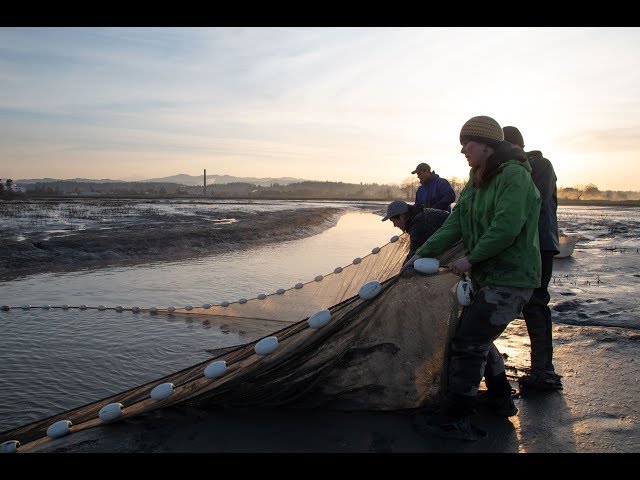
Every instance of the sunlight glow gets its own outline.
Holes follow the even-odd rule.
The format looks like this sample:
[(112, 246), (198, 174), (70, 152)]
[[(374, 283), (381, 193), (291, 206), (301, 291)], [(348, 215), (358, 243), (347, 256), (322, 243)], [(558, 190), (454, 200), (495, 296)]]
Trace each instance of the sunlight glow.
[[(593, 183), (601, 189), (640, 191), (640, 111), (640, 28), (561, 27), (394, 28), (390, 27), (106, 28), (1, 28), (0, 40), (0, 177), (17, 179), (50, 178), (78, 178), (140, 180), (180, 174), (199, 175), (205, 167), (210, 174), (252, 177), (289, 177), (357, 183), (402, 183), (418, 162), (427, 161), (441, 177), (467, 178), (469, 168), (460, 152), (458, 137), (463, 122), (475, 115), (490, 115), (502, 125), (515, 125), (523, 132), (527, 150), (541, 150), (553, 163), (561, 186)], [(486, 61), (486, 52), (500, 51), (501, 62)]]

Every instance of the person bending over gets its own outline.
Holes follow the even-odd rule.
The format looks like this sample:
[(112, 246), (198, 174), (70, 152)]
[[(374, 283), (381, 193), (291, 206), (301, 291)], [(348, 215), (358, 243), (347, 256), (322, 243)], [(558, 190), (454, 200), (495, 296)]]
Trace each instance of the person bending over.
[(409, 252), (405, 260), (405, 262), (411, 258), (422, 244), (441, 227), (446, 219), (450, 215), (447, 211), (431, 208), (424, 208), (420, 205), (411, 205), (401, 200), (394, 200), (387, 206), (387, 214), (383, 217), (382, 221), (391, 220), (394, 226), (409, 234), (410, 240)]

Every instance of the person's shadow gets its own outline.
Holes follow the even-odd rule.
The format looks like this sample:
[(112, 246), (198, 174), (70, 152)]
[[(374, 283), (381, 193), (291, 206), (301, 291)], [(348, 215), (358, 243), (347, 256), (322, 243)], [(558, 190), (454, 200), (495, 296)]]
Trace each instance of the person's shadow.
[(519, 393), (513, 401), (518, 409), (518, 414), (510, 419), (514, 426), (517, 437), (518, 451), (522, 453), (576, 453), (576, 440), (573, 428), (575, 422), (562, 391), (540, 391), (530, 390), (521, 391), (515, 378), (523, 374), (530, 361), (530, 344), (524, 320), (518, 319), (511, 323), (496, 342), (498, 349), (506, 358), (507, 374), (511, 373), (515, 370), (514, 378), (510, 379), (512, 385)]
[(562, 391), (539, 392), (535, 391), (523, 391), (517, 404), (519, 411), (516, 418), (519, 437), (520, 452), (527, 453), (576, 453), (576, 441), (573, 427), (574, 419), (567, 405)]

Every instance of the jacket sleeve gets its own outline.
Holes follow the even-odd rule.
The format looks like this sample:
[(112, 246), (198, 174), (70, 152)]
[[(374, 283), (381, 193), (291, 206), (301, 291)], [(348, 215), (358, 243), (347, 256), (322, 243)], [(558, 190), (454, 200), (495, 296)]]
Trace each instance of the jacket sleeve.
[(416, 254), (421, 257), (436, 257), (461, 239), (461, 233), (459, 209), (457, 205), (453, 209), (451, 214), (447, 217), (441, 227), (416, 250)]
[(536, 163), (532, 170), (532, 177), (534, 182), (540, 193), (543, 206), (547, 204), (553, 196), (554, 190), (556, 190), (556, 181), (557, 181), (555, 173), (551, 164), (547, 159), (541, 158), (536, 159)]
[(438, 200), (430, 207), (434, 208), (448, 211), (455, 200), (455, 192), (448, 181), (446, 179), (442, 179), (437, 186), (437, 194)]
[[(513, 166), (507, 168), (493, 180), (497, 182), (494, 212), (490, 224), (471, 251), (467, 256), (468, 261), (473, 264), (492, 258), (510, 246), (519, 234), (525, 223), (532, 208), (536, 209), (539, 216), (539, 193), (533, 184), (530, 172), (518, 166)], [(538, 198), (538, 204), (534, 200)]]
[(423, 222), (417, 222), (413, 227), (409, 233), (410, 235), (410, 243), (409, 252), (405, 260), (405, 262), (411, 258), (415, 254), (417, 250), (424, 242), (428, 238), (427, 234), (426, 227)]

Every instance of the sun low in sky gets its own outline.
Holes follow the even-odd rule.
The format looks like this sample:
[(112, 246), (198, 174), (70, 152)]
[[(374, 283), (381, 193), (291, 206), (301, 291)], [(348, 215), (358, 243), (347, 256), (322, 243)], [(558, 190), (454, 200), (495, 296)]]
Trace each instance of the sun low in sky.
[(101, 28), (1, 27), (0, 32), (0, 178), (78, 178), (140, 180), (184, 173), (252, 177), (289, 177), (357, 183), (402, 183), (419, 162), (428, 162), (441, 177), (468, 177), (468, 164), (460, 152), (459, 131), (466, 120), (477, 115), (491, 116), (503, 126), (516, 125), (523, 134), (526, 150), (539, 150), (554, 163), (559, 186), (596, 185), (601, 190), (640, 190), (640, 28), (570, 27), (482, 27), (399, 27)]

